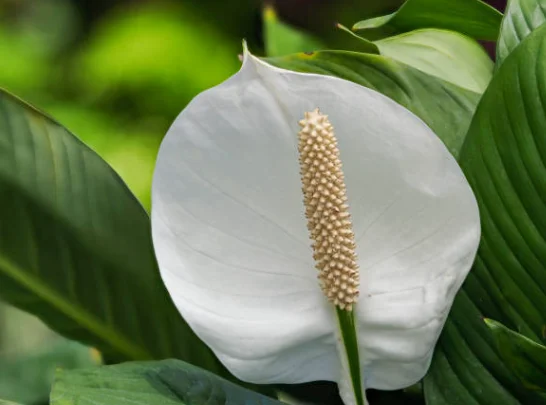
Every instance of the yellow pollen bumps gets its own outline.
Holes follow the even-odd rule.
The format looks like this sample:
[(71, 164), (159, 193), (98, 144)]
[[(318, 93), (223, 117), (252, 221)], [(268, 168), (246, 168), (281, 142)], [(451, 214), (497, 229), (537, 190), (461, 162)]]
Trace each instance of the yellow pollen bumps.
[(341, 309), (351, 310), (358, 297), (359, 275), (356, 259), (354, 235), (347, 203), (346, 190), (337, 141), (331, 123), (317, 108), (312, 112), (306, 112), (304, 119), (300, 121), (299, 143), (298, 147), (306, 218), (313, 243), (314, 257), (319, 274), (320, 285), (328, 300)]

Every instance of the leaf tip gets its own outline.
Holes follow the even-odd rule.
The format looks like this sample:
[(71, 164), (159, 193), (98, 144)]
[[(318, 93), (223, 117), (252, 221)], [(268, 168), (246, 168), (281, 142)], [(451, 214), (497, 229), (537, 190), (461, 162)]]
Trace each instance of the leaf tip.
[(273, 21), (271, 22), (277, 21), (277, 13), (273, 5), (268, 1), (267, 0), (264, 4), (262, 11), (263, 19), (267, 21)]

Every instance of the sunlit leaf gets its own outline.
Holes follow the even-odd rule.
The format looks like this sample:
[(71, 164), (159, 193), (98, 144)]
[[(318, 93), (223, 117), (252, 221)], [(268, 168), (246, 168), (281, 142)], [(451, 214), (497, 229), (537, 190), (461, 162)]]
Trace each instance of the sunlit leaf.
[(352, 35), (377, 48), (380, 54), (462, 87), (479, 93), (483, 93), (491, 78), (494, 64), (482, 46), (472, 39), (468, 37), (453, 31), (434, 29), (421, 29), (371, 42), (351, 32)]
[(497, 44), (497, 64), (500, 65), (503, 61), (519, 44), (527, 36), (546, 21), (546, 0), (511, 0), (508, 3), (502, 23), (500, 34)]
[[(337, 28), (346, 35), (349, 40), (344, 49), (353, 50), (355, 41), (360, 44), (359, 52), (375, 54), (380, 54), (462, 87), (481, 94), (487, 86), (491, 78), (493, 69), (493, 62), (480, 44), (468, 37), (453, 31), (434, 29), (421, 29), (375, 41), (370, 41), (358, 35), (342, 25), (337, 23)], [(306, 34), (293, 28), (287, 26), (277, 20), (275, 15), (269, 16), (273, 9), (266, 9), (265, 17), (266, 31), (266, 47), (268, 56), (278, 56), (312, 50), (322, 50), (327, 49), (326, 45), (314, 41), (312, 46), (305, 42)], [(283, 35), (285, 29), (290, 35)]]
[(395, 32), (404, 32), (424, 28), (435, 28), (453, 30), (477, 39), (496, 40), (498, 35), (502, 14), (492, 7), (479, 0), (407, 0), (395, 13), (358, 22), (353, 26), (353, 30), (369, 30), (388, 27)]

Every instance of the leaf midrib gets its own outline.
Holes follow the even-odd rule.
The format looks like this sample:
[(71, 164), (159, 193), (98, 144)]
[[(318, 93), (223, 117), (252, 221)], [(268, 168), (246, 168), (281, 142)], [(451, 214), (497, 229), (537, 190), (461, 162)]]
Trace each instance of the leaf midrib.
[[(80, 325), (93, 335), (97, 336), (118, 353), (131, 360), (152, 360), (156, 358), (144, 347), (136, 343), (126, 335), (89, 311), (84, 307), (66, 299), (54, 289), (34, 275), (32, 271), (26, 272), (24, 268), (15, 263), (5, 252), (0, 251), (0, 272), (5, 274), (16, 282), (27, 288), (43, 300)], [(11, 175), (0, 168), (0, 183), (4, 183), (10, 188), (17, 190), (17, 194), (30, 201), (38, 202), (42, 211), (53, 218), (67, 230), (81, 236), (81, 230), (71, 224), (70, 220), (52, 208), (52, 202), (42, 198), (35, 198), (29, 191), (27, 185), (17, 182)], [(33, 117), (37, 119), (43, 125), (43, 117), (26, 114), (24, 120), (28, 126)], [(86, 250), (91, 252), (94, 248), (89, 245), (87, 239), (79, 238)], [(120, 266), (110, 257), (103, 257), (105, 263), (115, 266)], [(5, 112), (6, 122), (11, 123), (6, 108), (0, 108), (0, 112)], [(53, 122), (64, 135), (68, 132), (57, 123)], [(46, 139), (51, 143), (51, 138), (46, 128), (44, 132)], [(91, 150), (78, 139), (74, 138), (76, 142), (81, 144), (86, 150)], [(116, 180), (126, 187), (121, 178), (117, 177)], [(1, 102), (3, 101), (0, 96), (0, 107), (5, 107)]]
[(153, 356), (140, 346), (136, 345), (125, 336), (102, 322), (97, 318), (91, 315), (83, 309), (66, 300), (51, 289), (31, 276), (20, 267), (4, 256), (0, 254), (0, 269), (5, 274), (30, 290), (36, 295), (56, 308), (66, 316), (72, 319), (105, 341), (119, 352), (131, 359), (139, 359), (146, 360), (153, 359)]

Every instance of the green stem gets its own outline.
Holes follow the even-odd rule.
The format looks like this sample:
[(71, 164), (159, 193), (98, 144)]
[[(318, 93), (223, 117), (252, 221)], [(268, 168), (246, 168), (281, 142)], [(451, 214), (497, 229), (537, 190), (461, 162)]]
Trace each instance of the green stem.
[(354, 312), (340, 309), (341, 308), (336, 307), (336, 311), (342, 338), (346, 353), (353, 391), (358, 405), (366, 405), (365, 395), (362, 386), (362, 382), (360, 364), (358, 345), (358, 341), (354, 316)]

